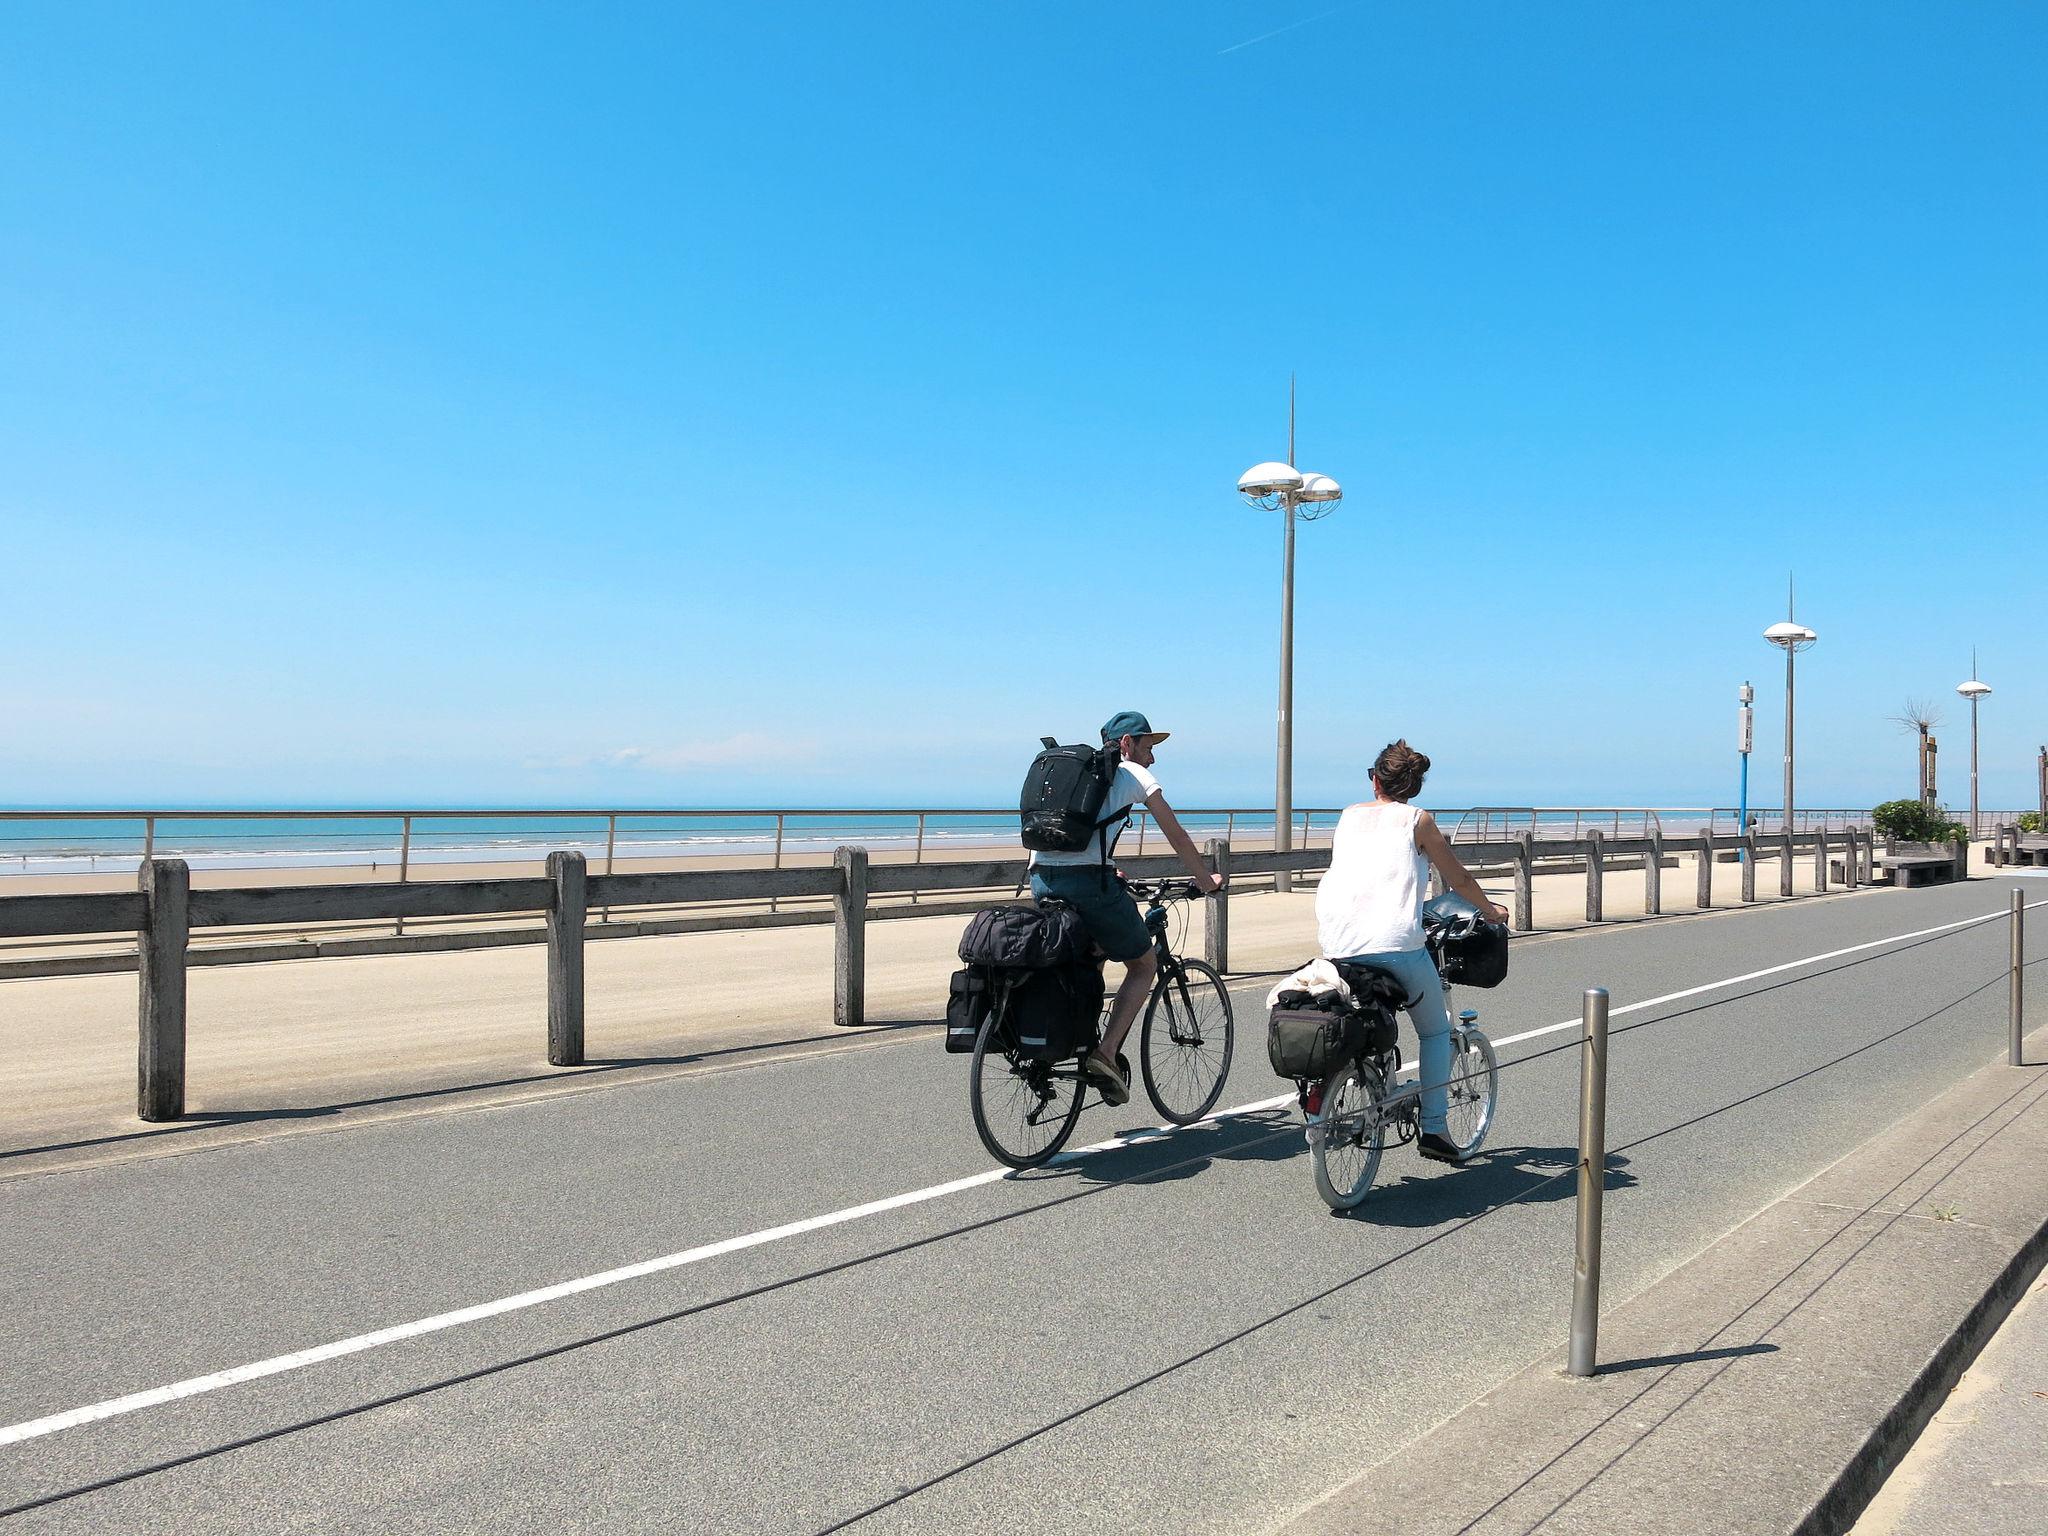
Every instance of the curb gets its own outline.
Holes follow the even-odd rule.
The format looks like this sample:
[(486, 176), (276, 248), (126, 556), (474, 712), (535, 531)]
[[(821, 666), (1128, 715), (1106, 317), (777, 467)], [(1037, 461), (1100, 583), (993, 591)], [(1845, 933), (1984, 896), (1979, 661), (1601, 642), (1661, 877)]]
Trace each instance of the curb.
[(1794, 1529), (1796, 1536), (1840, 1536), (1850, 1530), (1962, 1378), (2048, 1263), (2048, 1222), (2044, 1222), (2025, 1242), (1872, 1433), (1817, 1504)]

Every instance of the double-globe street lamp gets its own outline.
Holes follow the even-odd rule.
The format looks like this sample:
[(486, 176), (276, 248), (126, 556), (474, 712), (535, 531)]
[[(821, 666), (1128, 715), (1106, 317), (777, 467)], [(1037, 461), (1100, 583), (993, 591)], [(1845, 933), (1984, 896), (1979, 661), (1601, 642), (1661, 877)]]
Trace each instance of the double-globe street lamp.
[(1786, 661), (1784, 744), (1783, 755), (1783, 824), (1789, 831), (1794, 825), (1795, 655), (1812, 646), (1818, 638), (1814, 631), (1793, 621), (1790, 616), (1790, 603), (1788, 599), (1788, 620), (1771, 626), (1764, 631), (1764, 639), (1784, 649)]
[[(1254, 466), (1239, 477), (1238, 491), (1250, 505), (1283, 513), (1282, 617), (1278, 709), (1274, 849), (1285, 852), (1291, 848), (1293, 605), (1295, 520), (1316, 520), (1334, 511), (1344, 495), (1339, 483), (1329, 476), (1298, 471), (1291, 462), (1294, 455), (1292, 404), (1290, 400), (1289, 462), (1266, 462)], [(1291, 876), (1284, 869), (1276, 874), (1276, 890), (1291, 890)]]
[(1956, 691), (1968, 700), (1970, 708), (1971, 738), (1970, 777), (1970, 834), (1973, 842), (1977, 839), (1979, 827), (1978, 750), (1978, 701), (1993, 691), (1989, 686), (1976, 678), (1976, 658), (1973, 650), (1971, 678), (1957, 686)]

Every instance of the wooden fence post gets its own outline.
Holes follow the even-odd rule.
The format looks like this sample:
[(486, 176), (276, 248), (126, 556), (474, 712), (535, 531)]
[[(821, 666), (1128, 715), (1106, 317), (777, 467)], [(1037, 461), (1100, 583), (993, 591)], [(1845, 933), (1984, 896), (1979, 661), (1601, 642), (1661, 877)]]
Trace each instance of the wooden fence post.
[(1710, 827), (1701, 831), (1698, 858), (1696, 904), (1702, 910), (1712, 908), (1712, 884), (1714, 848), (1713, 834)]
[(841, 846), (834, 851), (834, 864), (840, 876), (840, 887), (834, 895), (835, 943), (834, 970), (834, 1024), (843, 1027), (861, 1027), (864, 1021), (865, 929), (868, 888), (868, 855), (865, 847)]
[(1781, 897), (1791, 897), (1794, 891), (1795, 840), (1793, 830), (1788, 826), (1781, 831), (1779, 882)]
[(1755, 834), (1746, 828), (1741, 836), (1741, 885), (1740, 900), (1746, 904), (1756, 901), (1756, 857)]
[(1229, 843), (1222, 839), (1209, 839), (1205, 850), (1212, 869), (1225, 883), (1204, 899), (1204, 952), (1207, 963), (1220, 973), (1228, 972), (1228, 892)]
[(1604, 872), (1604, 859), (1601, 830), (1588, 827), (1586, 835), (1586, 918), (1588, 922), (1603, 922)]
[(581, 851), (552, 851), (546, 858), (546, 871), (553, 888), (547, 915), (548, 1062), (556, 1066), (580, 1066), (585, 1062), (585, 1017), (584, 952), (587, 911), (587, 862)]
[(151, 859), (140, 866), (139, 885), (144, 897), (146, 925), (138, 940), (138, 1116), (146, 1122), (179, 1120), (184, 1112), (186, 1052), (189, 865), (180, 859)]
[(1814, 892), (1823, 894), (1828, 890), (1829, 880), (1828, 860), (1829, 842), (1827, 829), (1824, 825), (1816, 831), (1816, 844), (1814, 868)]
[(1516, 928), (1526, 932), (1533, 928), (1533, 831), (1524, 830), (1516, 834), (1515, 843), (1513, 883), (1514, 923)]
[(1661, 915), (1661, 867), (1664, 854), (1664, 845), (1661, 828), (1653, 826), (1649, 832), (1650, 850), (1645, 863), (1645, 912), (1651, 915)]

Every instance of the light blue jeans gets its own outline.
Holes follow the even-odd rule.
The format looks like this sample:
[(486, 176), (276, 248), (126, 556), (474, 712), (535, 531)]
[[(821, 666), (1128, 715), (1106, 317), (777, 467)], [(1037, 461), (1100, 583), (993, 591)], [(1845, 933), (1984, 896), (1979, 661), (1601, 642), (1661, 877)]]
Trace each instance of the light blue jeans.
[(1407, 951), (1383, 952), (1344, 957), (1341, 964), (1370, 965), (1394, 975), (1407, 992), (1406, 1010), (1420, 1040), (1419, 1067), (1421, 1084), (1420, 1124), (1422, 1132), (1447, 1135), (1447, 1087), (1452, 1064), (1451, 1023), (1444, 997), (1444, 986), (1426, 948)]

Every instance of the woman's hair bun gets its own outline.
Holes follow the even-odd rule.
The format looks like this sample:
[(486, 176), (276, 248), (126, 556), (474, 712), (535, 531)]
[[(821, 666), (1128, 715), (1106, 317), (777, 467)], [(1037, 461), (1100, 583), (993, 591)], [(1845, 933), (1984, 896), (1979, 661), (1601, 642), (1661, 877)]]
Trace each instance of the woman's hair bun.
[(1380, 790), (1388, 799), (1406, 801), (1419, 791), (1432, 763), (1429, 757), (1415, 750), (1403, 739), (1398, 739), (1383, 749), (1375, 761), (1372, 771)]

